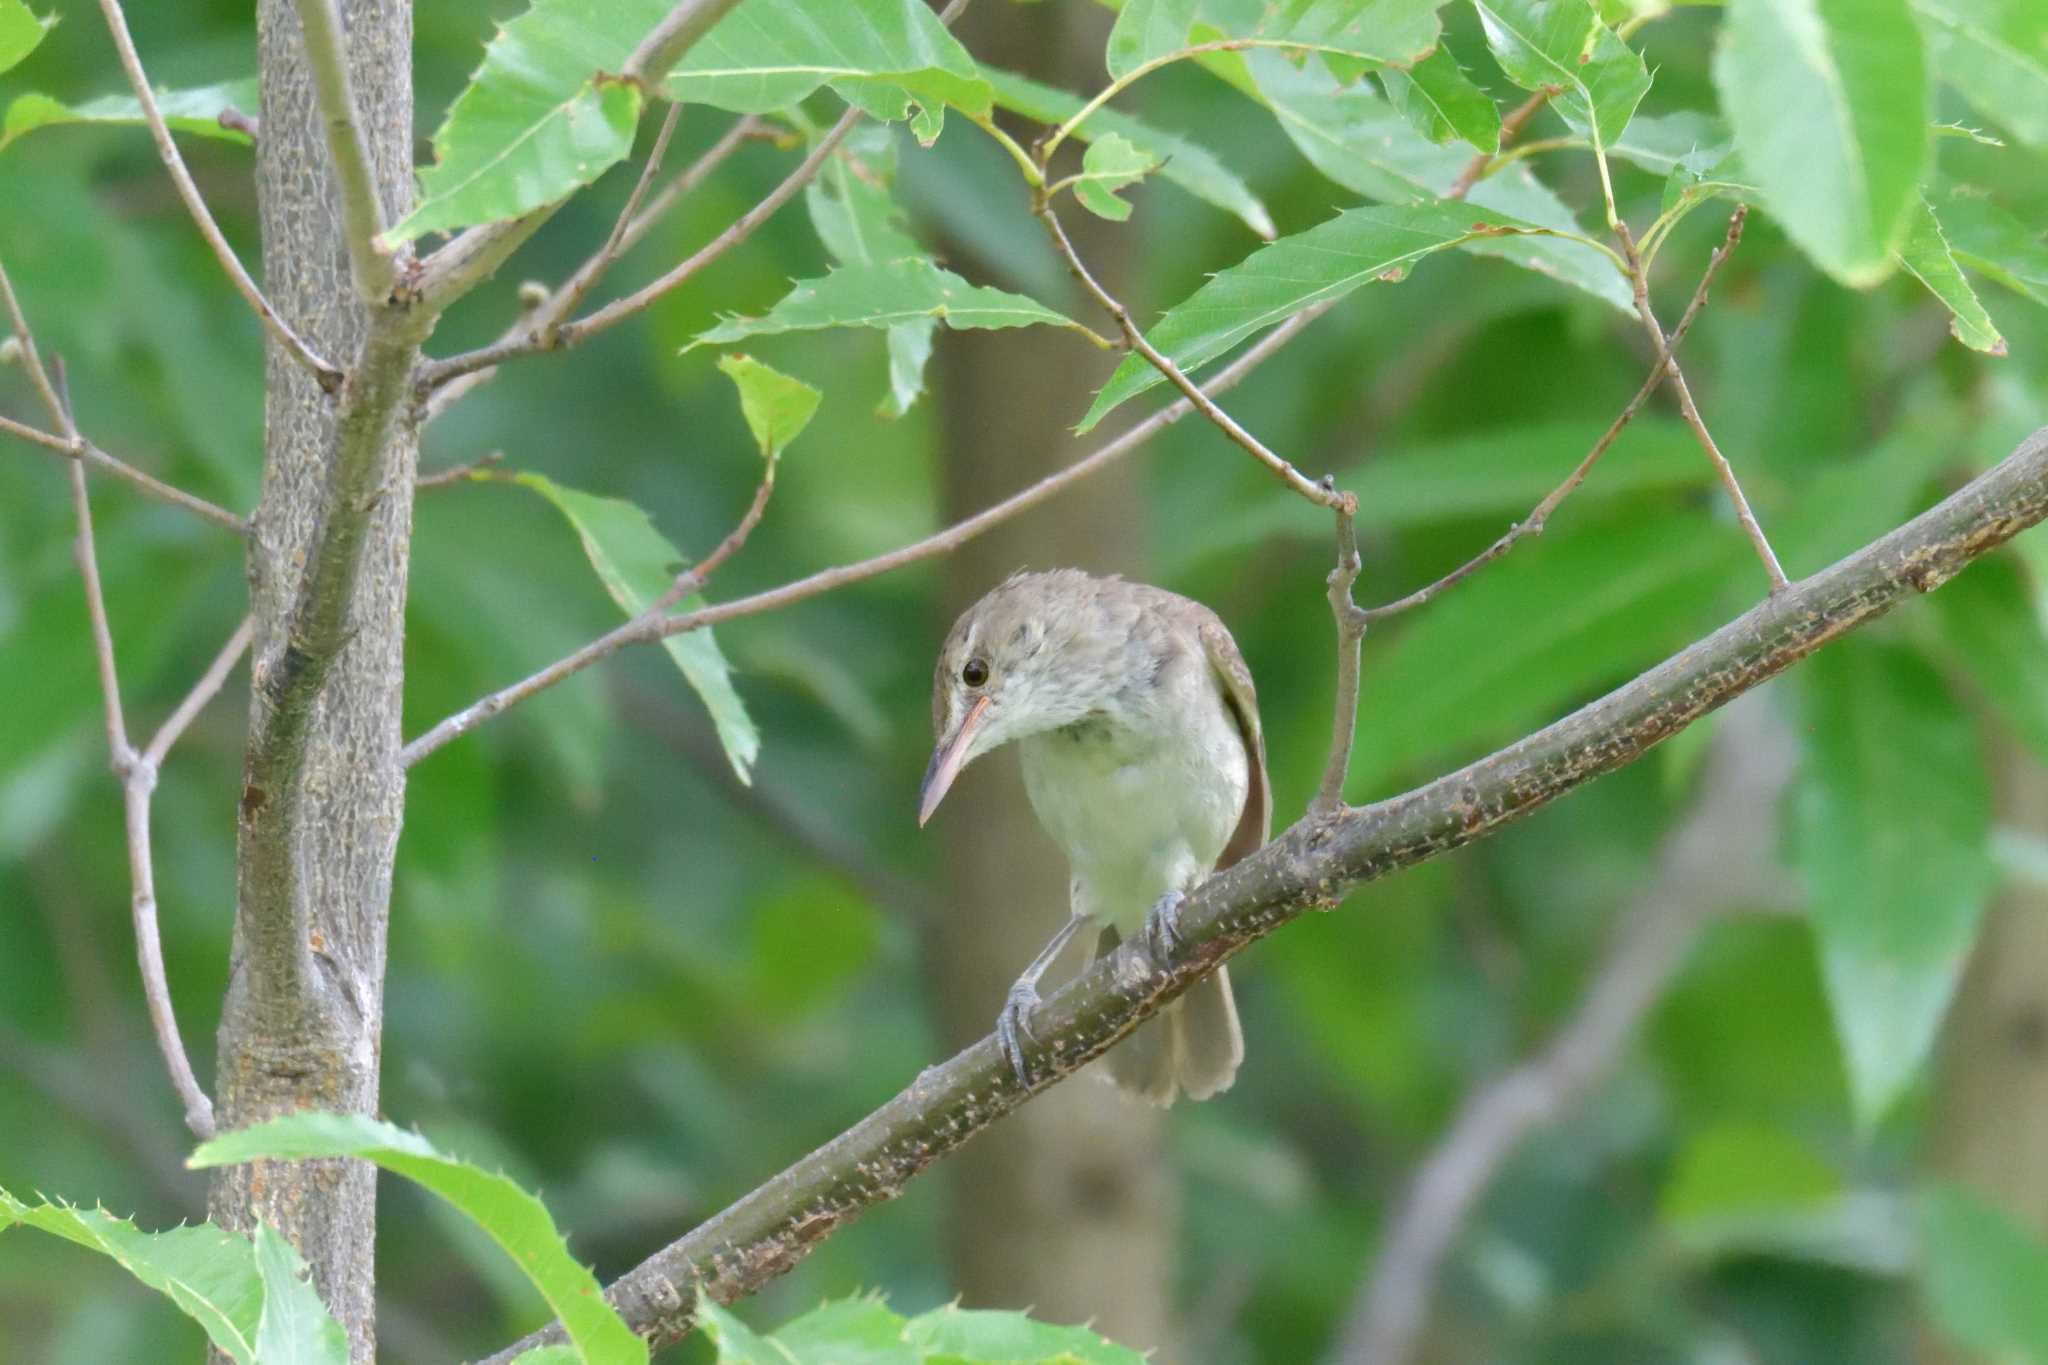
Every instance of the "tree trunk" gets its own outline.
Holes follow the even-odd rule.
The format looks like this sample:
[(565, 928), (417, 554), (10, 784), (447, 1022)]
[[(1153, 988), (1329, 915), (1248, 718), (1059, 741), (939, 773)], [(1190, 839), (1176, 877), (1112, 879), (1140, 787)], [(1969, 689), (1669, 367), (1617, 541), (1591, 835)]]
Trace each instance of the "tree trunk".
[[(245, 786), (238, 832), (238, 889), (231, 976), (218, 1039), (218, 1106), (224, 1130), (307, 1107), (374, 1114), (377, 1106), (388, 900), (405, 783), (399, 761), (403, 618), (417, 431), (401, 419), (377, 456), (378, 499), (369, 519), (344, 644), (310, 703), (303, 766), (285, 791)], [(262, 0), (257, 9), (262, 95), (257, 171), (266, 293), (275, 308), (320, 353), (356, 373), (370, 321), (352, 286), (326, 137), (292, 0)], [(286, 661), (288, 613), (328, 507), (341, 401), (323, 391), (273, 343), (268, 350), (265, 469), (247, 565), (255, 627), (250, 754), (273, 718), (268, 681)], [(210, 1196), (213, 1219), (247, 1233), (260, 1220), (283, 1231), (310, 1263), (316, 1288), (349, 1333), (353, 1361), (373, 1357), (374, 1169), (358, 1160), (232, 1166), (218, 1173)], [(398, 217), (411, 195), (411, 10), (405, 0), (347, 0), (341, 5), (354, 95), (387, 214)]]
[[(953, 1281), (970, 1306), (1026, 1308), (1051, 1321), (1091, 1321), (1112, 1339), (1178, 1359), (1170, 1318), (1174, 1189), (1164, 1161), (1162, 1115), (1088, 1079), (1047, 1092), (960, 1152), (951, 1174), (950, 1249)], [(1000, 904), (1016, 912), (998, 919), (941, 910), (928, 935), (927, 952), (940, 1021), (949, 1045), (964, 1045), (987, 1034), (1009, 986), (1068, 913), (1068, 873), (1060, 851), (1035, 823), (1011, 757), (1004, 753), (970, 771), (933, 826), (944, 838), (952, 906)], [(941, 342), (946, 518), (954, 520), (1081, 454), (1068, 429), (1099, 376), (1074, 363), (1070, 339), (1044, 329), (994, 334), (951, 332)], [(1101, 573), (1143, 569), (1143, 503), (1135, 460), (1091, 477), (1085, 489), (997, 528), (963, 547), (946, 565), (948, 619), (1015, 569), (1073, 565)], [(969, 46), (986, 59), (1051, 80), (1102, 49), (1097, 24), (1084, 35), (1042, 7), (993, 6), (969, 11)], [(1118, 232), (1067, 214), (1079, 250), (1112, 289), (1119, 287)], [(1077, 957), (1068, 956), (1047, 981), (1055, 985)]]

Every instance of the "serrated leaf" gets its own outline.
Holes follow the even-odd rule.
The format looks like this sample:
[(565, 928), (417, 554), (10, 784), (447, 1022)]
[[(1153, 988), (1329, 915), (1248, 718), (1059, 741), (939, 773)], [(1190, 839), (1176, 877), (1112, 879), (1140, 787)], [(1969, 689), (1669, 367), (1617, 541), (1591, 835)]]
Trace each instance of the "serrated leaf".
[[(4, 121), (0, 121), (0, 151), (27, 133), (46, 127), (78, 124), (143, 127), (147, 124), (138, 101), (131, 95), (109, 95), (72, 106), (32, 91), (10, 102)], [(156, 99), (167, 126), (176, 131), (248, 145), (247, 133), (220, 125), (219, 114), (228, 108), (252, 115), (260, 103), (257, 80), (249, 78), (204, 87), (156, 91)]]
[(1150, 153), (1141, 149), (1119, 134), (1107, 133), (1087, 146), (1082, 171), (1070, 179), (1070, 185), (1078, 201), (1091, 212), (1113, 221), (1125, 221), (1132, 212), (1132, 204), (1118, 196), (1117, 191), (1135, 183), (1156, 168), (1157, 163)]
[(1897, 253), (1900, 263), (1951, 311), (1950, 331), (1969, 348), (1999, 357), (2007, 354), (2007, 345), (1964, 275), (1938, 219), (1924, 197), (1918, 195), (1908, 211), (1906, 231)]
[(1810, 896), (1812, 921), (1858, 1119), (1874, 1123), (1910, 1083), (1927, 1056), (1971, 945), (1991, 882), (1988, 799), (1974, 724), (1948, 696), (1932, 668), (1904, 649), (1849, 640), (1833, 644), (1805, 665), (1806, 769), (1796, 812), (1798, 863)]
[(1086, 1327), (1053, 1325), (1035, 1321), (1021, 1312), (966, 1309), (950, 1305), (908, 1320), (904, 1329), (906, 1340), (924, 1352), (929, 1365), (1145, 1365), (1145, 1358), (1136, 1351), (1107, 1340)]
[(1569, 125), (1607, 147), (1618, 140), (1651, 82), (1643, 59), (1602, 22), (1588, 0), (1474, 0), (1490, 47), (1505, 74), (1518, 85), (1532, 92), (1555, 86), (1561, 90), (1550, 103)]
[(1192, 40), (1241, 39), (1299, 51), (1318, 51), (1363, 64), (1410, 64), (1426, 55), (1439, 37), (1438, 9), (1445, 0), (1294, 0), (1278, 5), (1262, 0), (1125, 0), (1107, 43), (1106, 64), (1112, 76), (1122, 80), (1140, 67), (1189, 47)]
[(2041, 305), (2048, 306), (2048, 246), (2037, 227), (2032, 229), (1991, 199), (1986, 191), (1964, 186), (1948, 186), (1939, 199), (1939, 218), (1953, 254), (1965, 265)]
[(256, 1335), (256, 1357), (261, 1365), (348, 1365), (349, 1338), (310, 1284), (308, 1266), (291, 1243), (266, 1223), (258, 1223), (254, 1240), (254, 1264), (263, 1284), (264, 1298)]
[(792, 1365), (790, 1357), (750, 1328), (734, 1314), (717, 1304), (699, 1287), (696, 1312), (699, 1328), (716, 1349), (718, 1365)]
[(57, 22), (56, 14), (38, 18), (22, 0), (0, 0), (0, 73), (4, 73), (31, 54)]
[(941, 319), (953, 328), (995, 329), (1043, 324), (1080, 330), (1079, 324), (1025, 296), (985, 286), (975, 286), (926, 259), (915, 257), (880, 264), (843, 266), (821, 278), (800, 281), (764, 316), (757, 318), (730, 316), (696, 337), (684, 349), (760, 335), (851, 326), (884, 328), (923, 318)]
[[(1291, 140), (1324, 176), (1366, 197), (1387, 202), (1404, 203), (1440, 198), (1460, 176), (1471, 157), (1461, 151), (1432, 144), (1414, 131), (1392, 106), (1362, 83), (1344, 87), (1313, 61), (1299, 67), (1275, 53), (1251, 52), (1241, 67), (1252, 93), (1272, 111)], [(1557, 237), (1478, 238), (1460, 247), (1469, 253), (1498, 257), (1588, 292), (1623, 313), (1633, 314), (1632, 292), (1609, 260), (1590, 245)], [(1518, 162), (1474, 185), (1466, 200), (1536, 226), (1576, 233), (1580, 228), (1569, 207), (1523, 163)]]
[(1913, 8), (1923, 22), (1935, 71), (1982, 115), (2010, 130), (2020, 140), (2036, 147), (2048, 147), (2048, 7), (2035, 0), (1913, 0)]
[(1889, 274), (1918, 185), (1927, 171), (1931, 146), (1927, 126), (1930, 91), (1922, 39), (1905, 0), (1729, 0), (1712, 69), (1744, 165), (1764, 191), (1769, 209), (1799, 246), (1824, 270), (1848, 285), (1869, 286)]
[(1458, 139), (1488, 153), (1498, 152), (1501, 121), (1498, 106), (1467, 75), (1445, 45), (1441, 44), (1427, 57), (1406, 70), (1391, 67), (1381, 72), (1379, 78), (1391, 103), (1426, 139), (1439, 144)]
[(737, 388), (745, 421), (771, 471), (785, 448), (802, 432), (816, 412), (822, 394), (817, 389), (744, 354), (723, 355), (716, 364), (732, 380)]
[[(564, 487), (538, 473), (513, 475), (513, 480), (541, 494), (568, 518), (607, 592), (630, 618), (641, 614), (666, 593), (687, 560), (653, 525), (647, 513), (633, 503)], [(662, 643), (707, 708), (728, 758), (741, 781), (748, 784), (760, 744), (759, 734), (733, 686), (730, 667), (709, 628), (667, 637)], [(701, 596), (691, 595), (675, 605), (685, 611), (704, 604)]]
[[(692, 47), (664, 85), (671, 98), (747, 113), (762, 113), (792, 105), (827, 84), (850, 103), (887, 122), (909, 117), (915, 105), (923, 118), (913, 131), (926, 144), (938, 136), (943, 108), (950, 105), (977, 117), (988, 113), (993, 95), (971, 56), (923, 0), (840, 0), (824, 5), (795, 0), (747, 0)], [(659, 0), (653, 6), (656, 19), (668, 6)]]
[(776, 1329), (773, 1340), (802, 1365), (922, 1365), (923, 1355), (905, 1339), (905, 1320), (877, 1297), (867, 1296), (830, 1301)]
[(0, 1231), (13, 1224), (37, 1228), (109, 1257), (147, 1287), (166, 1296), (204, 1329), (211, 1344), (240, 1365), (256, 1365), (255, 1342), (265, 1293), (247, 1240), (209, 1223), (152, 1233), (140, 1230), (131, 1222), (97, 1209), (87, 1210), (60, 1203), (26, 1204), (0, 1188)]
[[(1185, 371), (1192, 371), (1254, 335), (1321, 301), (1338, 299), (1375, 280), (1402, 277), (1418, 260), (1486, 233), (1527, 230), (1510, 217), (1464, 203), (1417, 203), (1401, 205), (1369, 205), (1347, 210), (1316, 227), (1259, 248), (1237, 264), (1215, 274), (1192, 295), (1170, 309), (1146, 335), (1149, 342)], [(1140, 355), (1127, 356), (1098, 395), (1077, 429), (1084, 433), (1123, 402), (1162, 382), (1164, 376)]]
[(304, 1111), (220, 1136), (198, 1147), (186, 1164), (200, 1169), (260, 1160), (296, 1160), (325, 1157), (357, 1157), (415, 1181), (462, 1212), (506, 1251), (554, 1311), (587, 1362), (645, 1362), (649, 1349), (609, 1307), (592, 1272), (573, 1258), (545, 1206), (506, 1177), (443, 1154), (422, 1136), (365, 1116)]
[(2048, 1358), (2048, 1245), (2008, 1214), (1962, 1186), (1936, 1183), (1921, 1196), (1920, 1223), (1925, 1289), (1934, 1319), (1953, 1339), (1988, 1359), (2040, 1361)]
[[(1114, 132), (1159, 162), (1158, 177), (1237, 217), (1261, 237), (1270, 240), (1277, 232), (1267, 209), (1243, 181), (1206, 148), (1108, 107), (1092, 112), (1075, 130), (1074, 137), (1084, 141)], [(983, 73), (993, 87), (997, 105), (1050, 126), (1061, 124), (1081, 110), (1085, 102), (1078, 96), (1007, 71), (984, 66)]]

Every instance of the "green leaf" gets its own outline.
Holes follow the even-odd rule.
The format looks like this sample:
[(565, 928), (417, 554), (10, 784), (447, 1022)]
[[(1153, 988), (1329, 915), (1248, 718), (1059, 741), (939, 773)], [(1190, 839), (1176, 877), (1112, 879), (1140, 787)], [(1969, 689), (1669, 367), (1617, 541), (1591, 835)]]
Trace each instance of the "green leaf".
[(800, 435), (815, 414), (821, 398), (819, 390), (746, 355), (734, 353), (720, 357), (717, 367), (735, 383), (746, 422), (768, 466), (770, 479), (783, 450)]
[[(1485, 233), (1529, 230), (1507, 216), (1458, 203), (1418, 203), (1401, 205), (1369, 205), (1350, 209), (1303, 233), (1279, 239), (1215, 275), (1173, 308), (1147, 333), (1147, 340), (1185, 371), (1190, 371), (1317, 302), (1340, 298), (1375, 280), (1399, 280), (1416, 261)], [(1116, 406), (1162, 382), (1163, 376), (1140, 355), (1126, 356), (1083, 418), (1077, 431), (1087, 432)]]
[(1489, 44), (1504, 73), (1521, 88), (1534, 91), (1557, 86), (1563, 91), (1550, 102), (1569, 125), (1607, 147), (1618, 140), (1651, 82), (1644, 60), (1601, 21), (1588, 0), (1474, 0)]
[(886, 332), (889, 363), (890, 389), (877, 414), (886, 418), (901, 417), (923, 392), (925, 371), (931, 355), (937, 323), (935, 319), (923, 319), (893, 325)]
[[(1241, 179), (1206, 148), (1113, 109), (1101, 108), (1090, 114), (1075, 130), (1074, 137), (1084, 141), (1114, 132), (1158, 162), (1158, 176), (1197, 197), (1237, 217), (1262, 238), (1270, 240), (1277, 232), (1266, 207)], [(983, 73), (993, 87), (997, 105), (1049, 126), (1062, 124), (1084, 106), (1081, 97), (1007, 71), (984, 66)]]
[(2042, 613), (2025, 575), (2009, 555), (1983, 557), (1934, 596), (1931, 605), (1936, 641), (1947, 659), (1970, 676), (1997, 708), (1999, 714), (2043, 762), (2048, 762), (2048, 636), (2044, 636)]
[(965, 1309), (949, 1305), (909, 1320), (903, 1329), (906, 1340), (924, 1352), (931, 1365), (1146, 1365), (1140, 1353), (1101, 1337), (1086, 1327), (1038, 1323), (1020, 1312)]
[(1796, 243), (1827, 272), (1849, 285), (1868, 286), (1889, 274), (1916, 191), (1930, 163), (1928, 116), (1930, 93), (1921, 35), (1905, 0), (1730, 0), (1713, 68), (1715, 81), (1744, 163), (1765, 192), (1768, 205)]
[(1824, 1203), (1840, 1193), (1842, 1180), (1810, 1147), (1779, 1127), (1739, 1123), (1710, 1128), (1691, 1137), (1659, 1199), (1660, 1217), (1668, 1223)]
[[(1389, 103), (1362, 83), (1344, 87), (1314, 61), (1298, 67), (1275, 53), (1251, 52), (1242, 66), (1256, 96), (1270, 108), (1291, 140), (1326, 177), (1368, 198), (1398, 204), (1439, 198), (1451, 188), (1471, 158), (1461, 150), (1434, 145), (1415, 132)], [(1632, 292), (1608, 258), (1590, 245), (1557, 237), (1485, 237), (1464, 243), (1462, 251), (1502, 258), (1590, 293), (1621, 312), (1633, 315)], [(1522, 162), (1518, 162), (1476, 184), (1465, 201), (1562, 233), (1580, 231), (1571, 209)]]
[(146, 1286), (170, 1298), (179, 1309), (200, 1324), (215, 1347), (241, 1365), (256, 1365), (256, 1338), (265, 1295), (248, 1240), (208, 1223), (153, 1233), (140, 1231), (132, 1222), (101, 1211), (45, 1202), (28, 1206), (0, 1188), (0, 1229), (15, 1224), (37, 1228), (109, 1257)]
[[(630, 618), (644, 613), (669, 590), (686, 559), (654, 526), (645, 511), (629, 501), (598, 496), (561, 486), (538, 473), (517, 474), (513, 480), (543, 495), (569, 519), (607, 592)], [(759, 734), (731, 683), (730, 668), (709, 628), (666, 637), (662, 642), (708, 710), (728, 758), (741, 782), (751, 782), (751, 767), (759, 752)], [(701, 596), (693, 595), (674, 605), (685, 611), (703, 605)]]
[[(1435, 43), (1440, 30), (1437, 12), (1444, 0), (1293, 0), (1281, 5), (1262, 0), (1125, 0), (1109, 39), (1105, 60), (1111, 75), (1121, 80), (1141, 66), (1186, 49), (1197, 35), (1204, 41), (1239, 39), (1300, 51), (1321, 51), (1362, 62), (1406, 65), (1424, 58)], [(1198, 21), (1204, 28), (1199, 36), (1192, 32)]]
[(0, 0), (0, 73), (4, 73), (31, 54), (57, 22), (57, 15), (38, 18), (22, 0)]
[(1913, 7), (1923, 23), (1935, 71), (1983, 116), (1997, 123), (2031, 146), (2048, 148), (2048, 7), (2035, 0), (1913, 0)]
[(1948, 185), (1938, 201), (1940, 222), (1954, 256), (1966, 266), (2041, 305), (2048, 306), (2048, 247), (2038, 229), (2030, 228), (1990, 198), (1986, 192), (1971, 186)]
[(1933, 669), (1907, 650), (1849, 640), (1832, 645), (1804, 666), (1808, 719), (1806, 772), (1796, 814), (1798, 862), (1811, 898), (1811, 914), (1855, 1107), (1866, 1126), (1880, 1117), (1914, 1077), (1928, 1053), (1969, 950), (1990, 885), (1988, 796), (1974, 725), (1944, 690)]
[(1501, 121), (1499, 110), (1489, 95), (1472, 82), (1445, 45), (1441, 44), (1427, 57), (1407, 70), (1389, 67), (1379, 77), (1389, 99), (1417, 131), (1434, 143), (1445, 143), (1457, 138), (1487, 153), (1498, 152)]
[[(923, 114), (913, 131), (927, 144), (938, 136), (942, 108), (950, 105), (978, 117), (991, 109), (992, 91), (970, 55), (923, 0), (839, 0), (827, 5), (799, 0), (746, 0), (693, 47), (665, 83), (670, 98), (743, 112), (762, 113), (792, 105), (827, 84), (850, 103), (885, 122), (907, 118), (915, 105)], [(650, 4), (656, 19), (669, 7), (665, 0)]]
[(358, 1157), (412, 1180), (448, 1202), (474, 1222), (506, 1252), (541, 1293), (587, 1362), (647, 1362), (648, 1348), (609, 1307), (593, 1274), (571, 1256), (546, 1207), (503, 1175), (491, 1173), (441, 1153), (423, 1137), (370, 1117), (308, 1111), (295, 1113), (218, 1137), (200, 1146), (186, 1162), (200, 1169), (259, 1160), (297, 1160), (328, 1157)]
[[(111, 95), (71, 106), (34, 92), (18, 96), (8, 107), (4, 122), (0, 122), (0, 151), (24, 135), (41, 128), (77, 124), (128, 126), (147, 126), (139, 103), (132, 95)], [(259, 107), (259, 94), (255, 77), (204, 87), (156, 92), (157, 102), (168, 126), (176, 131), (245, 144), (250, 141), (246, 133), (220, 125), (217, 117), (228, 108), (251, 114)]]
[(914, 257), (876, 265), (847, 265), (816, 279), (800, 281), (760, 319), (730, 316), (693, 339), (685, 348), (736, 341), (750, 336), (854, 326), (883, 328), (922, 318), (939, 318), (954, 328), (994, 329), (1041, 324), (1084, 330), (1077, 323), (1027, 297), (989, 287), (975, 286), (924, 258)]
[(1133, 207), (1116, 192), (1137, 182), (1158, 166), (1151, 153), (1139, 148), (1118, 133), (1107, 133), (1093, 141), (1086, 149), (1082, 171), (1070, 179), (1070, 186), (1082, 207), (1113, 222), (1129, 219)]
[(919, 1365), (924, 1356), (905, 1340), (904, 1319), (877, 1297), (867, 1296), (831, 1301), (779, 1327), (774, 1334), (774, 1341), (803, 1365)]
[(560, 1344), (535, 1347), (516, 1358), (512, 1365), (584, 1365), (583, 1355), (574, 1347)]
[(1908, 212), (1906, 235), (1897, 252), (1900, 263), (1951, 311), (1950, 331), (1964, 346), (1999, 357), (2007, 354), (2007, 345), (1967, 280), (1933, 210), (1923, 197), (1918, 197)]
[(2048, 1358), (2048, 1245), (2008, 1214), (1960, 1186), (1936, 1183), (1923, 1194), (1920, 1219), (1924, 1264), (1923, 1281), (1934, 1319), (1958, 1342), (1990, 1359), (2040, 1361)]
[(264, 1299), (256, 1336), (256, 1357), (261, 1365), (346, 1365), (350, 1358), (348, 1338), (310, 1283), (308, 1267), (292, 1244), (266, 1223), (258, 1223), (254, 1240), (254, 1264), (264, 1286)]
[(788, 1355), (746, 1326), (739, 1318), (716, 1303), (699, 1287), (696, 1312), (700, 1329), (717, 1350), (717, 1365), (791, 1365)]
[(1368, 663), (1367, 687), (1376, 704), (1373, 724), (1361, 727), (1352, 766), (1353, 792), (1367, 791), (1420, 760), (1464, 753), (1540, 717), (1547, 718), (1585, 699), (1592, 690), (1629, 674), (1686, 644), (1715, 614), (1727, 579), (1741, 572), (1749, 553), (1735, 527), (1700, 516), (1614, 517), (1528, 542), (1459, 588), (1456, 610), (1421, 613)]

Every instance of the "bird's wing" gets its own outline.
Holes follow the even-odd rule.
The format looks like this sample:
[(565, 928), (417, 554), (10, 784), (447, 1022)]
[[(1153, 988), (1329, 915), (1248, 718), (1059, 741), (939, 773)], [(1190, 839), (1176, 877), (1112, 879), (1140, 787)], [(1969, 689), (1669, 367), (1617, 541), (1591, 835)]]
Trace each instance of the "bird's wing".
[(1263, 735), (1251, 673), (1232, 637), (1219, 620), (1211, 619), (1202, 621), (1198, 630), (1207, 660), (1220, 682), (1246, 749), (1249, 781), (1246, 802), (1237, 825), (1218, 860), (1217, 871), (1227, 868), (1264, 845), (1270, 837), (1271, 799)]

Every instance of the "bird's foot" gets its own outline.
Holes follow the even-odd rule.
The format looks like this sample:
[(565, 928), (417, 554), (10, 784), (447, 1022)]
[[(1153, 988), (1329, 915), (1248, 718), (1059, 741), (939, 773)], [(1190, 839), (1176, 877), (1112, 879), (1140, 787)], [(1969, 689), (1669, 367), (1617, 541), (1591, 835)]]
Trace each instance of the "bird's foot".
[(1031, 1084), (1030, 1071), (1023, 1051), (1024, 1043), (1037, 1041), (1030, 1027), (1030, 1018), (1041, 1002), (1040, 994), (1030, 980), (1020, 980), (1011, 987), (997, 1020), (995, 1030), (999, 1044), (1020, 1085), (1028, 1088)]
[(1182, 891), (1173, 890), (1162, 895), (1151, 908), (1145, 921), (1144, 932), (1148, 954), (1155, 965), (1163, 965), (1184, 940), (1179, 923), (1179, 912), (1187, 897)]

